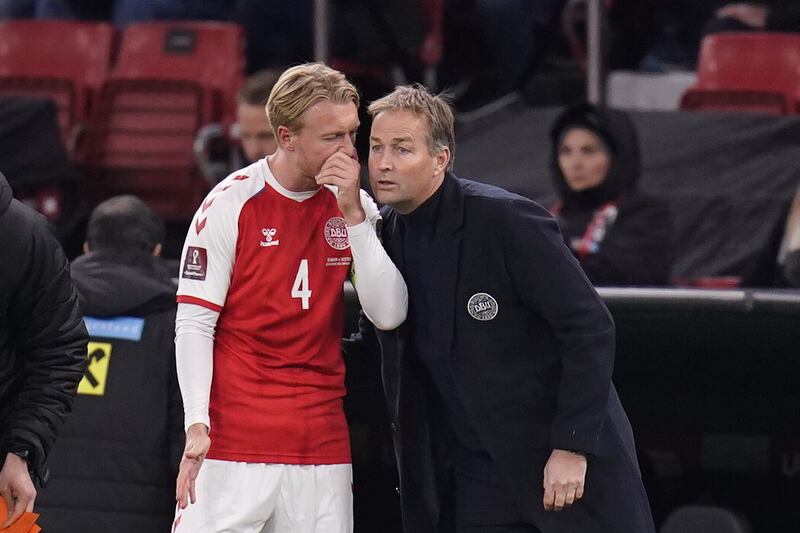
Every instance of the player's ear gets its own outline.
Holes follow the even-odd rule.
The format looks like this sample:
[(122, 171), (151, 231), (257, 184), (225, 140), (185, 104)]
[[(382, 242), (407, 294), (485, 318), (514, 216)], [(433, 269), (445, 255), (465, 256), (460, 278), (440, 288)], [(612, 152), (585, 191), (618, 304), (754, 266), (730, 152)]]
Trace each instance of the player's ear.
[(278, 145), (284, 149), (291, 151), (294, 151), (294, 146), (295, 134), (292, 130), (285, 126), (279, 126), (277, 129), (277, 137)]

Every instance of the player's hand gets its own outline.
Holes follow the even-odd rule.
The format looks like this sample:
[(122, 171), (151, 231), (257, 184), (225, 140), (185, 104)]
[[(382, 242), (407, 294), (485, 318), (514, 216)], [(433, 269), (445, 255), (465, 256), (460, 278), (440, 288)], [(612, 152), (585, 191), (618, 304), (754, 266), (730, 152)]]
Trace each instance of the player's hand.
[(760, 29), (765, 29), (769, 13), (769, 9), (762, 5), (750, 3), (735, 3), (726, 5), (715, 12), (716, 18), (733, 18), (753, 28)]
[(27, 462), (16, 454), (8, 453), (0, 473), (0, 494), (5, 501), (8, 512), (7, 520), (0, 525), (0, 529), (4, 529), (14, 523), (25, 511), (32, 512), (37, 493), (30, 476)]
[(337, 200), (339, 208), (343, 213), (347, 226), (354, 226), (364, 221), (366, 217), (360, 198), (360, 164), (355, 158), (355, 151), (352, 155), (340, 150), (335, 153), (324, 162), (320, 171), (315, 179), (318, 185), (332, 185), (338, 188)]
[(204, 424), (198, 423), (190, 426), (186, 433), (186, 444), (183, 456), (181, 460), (176, 485), (176, 499), (180, 508), (185, 509), (189, 502), (193, 503), (197, 501), (195, 489), (195, 482), (211, 442), (208, 433), (208, 427)]
[(585, 478), (587, 468), (587, 461), (585, 456), (556, 448), (551, 454), (544, 468), (544, 496), (543, 501), (545, 510), (549, 511), (553, 510), (560, 511), (583, 497)]

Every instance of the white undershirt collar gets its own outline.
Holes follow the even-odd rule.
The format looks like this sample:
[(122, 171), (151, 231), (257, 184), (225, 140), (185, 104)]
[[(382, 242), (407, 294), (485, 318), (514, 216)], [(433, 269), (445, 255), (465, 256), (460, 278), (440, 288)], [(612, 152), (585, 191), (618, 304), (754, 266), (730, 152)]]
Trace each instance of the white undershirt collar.
[(302, 192), (291, 191), (282, 186), (274, 176), (269, 165), (268, 156), (261, 160), (261, 161), (266, 183), (270, 186), (277, 192), (283, 196), (298, 202), (302, 202), (314, 196), (321, 188), (309, 191), (300, 191)]

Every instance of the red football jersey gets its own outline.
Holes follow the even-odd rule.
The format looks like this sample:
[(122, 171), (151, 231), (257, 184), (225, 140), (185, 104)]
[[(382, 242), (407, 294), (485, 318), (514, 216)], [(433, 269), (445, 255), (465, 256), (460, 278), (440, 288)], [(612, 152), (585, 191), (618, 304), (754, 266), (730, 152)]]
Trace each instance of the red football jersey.
[(183, 251), (178, 302), (198, 304), (220, 312), (215, 335), (213, 376), (209, 408), (212, 443), (208, 458), (236, 461), (296, 464), (333, 464), (350, 462), (349, 436), (342, 406), (344, 390), (344, 366), (340, 348), (344, 312), (343, 284), (350, 270), (351, 256), (345, 223), (332, 190), (325, 188), (309, 193), (292, 193), (279, 186), (264, 159), (221, 182), (208, 196), (194, 217)]

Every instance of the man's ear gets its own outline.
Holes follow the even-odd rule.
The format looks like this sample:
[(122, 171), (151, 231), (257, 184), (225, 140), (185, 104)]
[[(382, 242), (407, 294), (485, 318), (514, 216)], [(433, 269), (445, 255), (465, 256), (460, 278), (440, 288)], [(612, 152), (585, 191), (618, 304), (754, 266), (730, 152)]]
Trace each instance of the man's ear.
[(90, 253), (91, 250), (89, 245), (88, 241), (84, 241), (82, 247), (83, 253), (86, 254)]
[(446, 171), (450, 161), (451, 155), (449, 147), (445, 147), (438, 151), (435, 157), (436, 161), (435, 171), (437, 175), (441, 172)]
[(279, 126), (277, 129), (277, 135), (276, 139), (278, 143), (278, 145), (287, 150), (292, 151), (294, 150), (294, 138), (295, 134), (288, 127), (284, 126)]
[(161, 243), (157, 243), (153, 248), (152, 252), (152, 256), (157, 257), (161, 256), (162, 248), (163, 248)]

